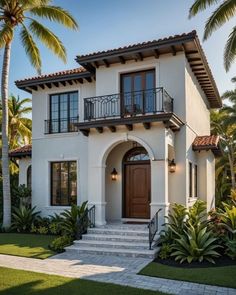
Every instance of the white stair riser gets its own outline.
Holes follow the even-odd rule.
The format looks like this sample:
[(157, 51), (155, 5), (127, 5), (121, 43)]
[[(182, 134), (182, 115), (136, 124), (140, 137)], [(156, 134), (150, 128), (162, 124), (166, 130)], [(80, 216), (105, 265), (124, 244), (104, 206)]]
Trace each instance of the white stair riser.
[(94, 234), (111, 235), (120, 235), (129, 236), (133, 236), (148, 237), (148, 232), (136, 231), (118, 231), (114, 229), (115, 230), (109, 231), (108, 231), (104, 229), (88, 229), (88, 234)]
[(139, 245), (135, 244), (131, 245), (127, 245), (123, 244), (124, 245), (118, 244), (118, 245), (114, 243), (115, 244), (111, 244), (107, 245), (106, 243), (97, 244), (94, 242), (93, 244), (92, 240), (90, 244), (84, 243), (83, 244), (81, 240), (81, 243), (75, 243), (74, 241), (74, 245), (80, 249), (89, 245), (89, 247), (97, 248), (101, 247), (104, 248), (106, 247), (110, 249), (112, 248), (119, 249), (128, 249), (133, 250), (131, 249), (140, 250), (148, 250), (149, 248), (148, 244), (144, 245)]
[(94, 250), (94, 251), (90, 249), (90, 250), (85, 249), (81, 248), (83, 249), (79, 248), (81, 249), (66, 249), (67, 253), (68, 251), (77, 252), (79, 253), (77, 254), (83, 254), (100, 255), (108, 255), (112, 256), (127, 257), (136, 257), (143, 258), (154, 259), (156, 255), (155, 254), (151, 254), (135, 253), (127, 253), (124, 251), (122, 249), (120, 253), (114, 252), (114, 253), (110, 251), (109, 252), (104, 250), (100, 251), (98, 250)]
[(105, 235), (103, 236), (96, 235), (96, 237), (92, 236), (94, 235), (86, 234), (88, 235), (83, 235), (83, 240), (100, 241), (112, 241), (117, 242), (129, 242), (138, 243), (136, 242), (145, 243), (149, 243), (148, 238), (138, 237), (137, 239), (133, 239), (137, 237), (134, 236), (132, 239), (132, 237), (128, 237), (124, 238), (115, 236), (115, 235), (112, 237), (108, 236), (106, 237)]

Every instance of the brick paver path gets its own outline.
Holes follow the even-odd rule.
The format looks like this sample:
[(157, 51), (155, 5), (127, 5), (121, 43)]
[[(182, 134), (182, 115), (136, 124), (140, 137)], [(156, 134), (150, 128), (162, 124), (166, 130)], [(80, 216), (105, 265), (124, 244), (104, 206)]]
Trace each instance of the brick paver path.
[(236, 290), (234, 289), (206, 285), (181, 281), (177, 281), (166, 279), (143, 276), (137, 274), (142, 268), (150, 262), (150, 260), (139, 258), (133, 258), (95, 255), (74, 255), (66, 252), (44, 260), (4, 255), (0, 255), (0, 266), (37, 272), (58, 275), (75, 278), (80, 278), (102, 282), (119, 284), (138, 288), (162, 291), (166, 293), (174, 294), (189, 295), (197, 294), (202, 295), (236, 295)]

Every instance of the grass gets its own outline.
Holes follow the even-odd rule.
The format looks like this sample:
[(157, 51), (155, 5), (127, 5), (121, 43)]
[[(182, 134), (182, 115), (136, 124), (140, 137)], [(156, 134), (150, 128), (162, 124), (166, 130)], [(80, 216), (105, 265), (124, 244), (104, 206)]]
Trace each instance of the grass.
[(75, 279), (67, 278), (59, 276), (36, 273), (27, 271), (17, 270), (6, 268), (0, 268), (0, 294), (3, 295), (8, 294), (15, 295), (23, 294), (40, 295), (55, 295), (53, 294), (61, 295), (66, 294), (75, 295), (88, 295), (92, 294), (101, 295), (124, 295), (122, 294), (131, 295), (160, 295), (165, 293), (156, 292), (111, 284), (106, 283), (102, 283), (79, 279)]
[(141, 270), (139, 274), (148, 276), (178, 280), (198, 283), (221, 286), (225, 287), (236, 288), (236, 265), (225, 266), (219, 267), (197, 268), (185, 268), (169, 266), (154, 262), (151, 263)]
[(4, 254), (11, 255), (27, 257), (43, 259), (47, 258), (55, 254), (55, 253), (48, 248), (48, 246), (55, 237), (56, 236), (42, 235), (28, 234), (6, 233), (0, 233), (0, 254)]

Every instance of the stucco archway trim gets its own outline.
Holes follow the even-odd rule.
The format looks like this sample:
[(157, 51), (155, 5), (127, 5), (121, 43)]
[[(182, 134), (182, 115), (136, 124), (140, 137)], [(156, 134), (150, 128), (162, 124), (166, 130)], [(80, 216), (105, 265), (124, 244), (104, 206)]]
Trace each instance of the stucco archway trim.
[(109, 154), (112, 150), (114, 147), (123, 142), (132, 141), (137, 142), (145, 148), (148, 153), (150, 160), (155, 160), (155, 158), (154, 153), (151, 147), (142, 139), (136, 136), (130, 135), (126, 133), (124, 134), (122, 134), (111, 141), (109, 143), (104, 149), (101, 157), (99, 160), (100, 165), (102, 166), (106, 166), (106, 161)]

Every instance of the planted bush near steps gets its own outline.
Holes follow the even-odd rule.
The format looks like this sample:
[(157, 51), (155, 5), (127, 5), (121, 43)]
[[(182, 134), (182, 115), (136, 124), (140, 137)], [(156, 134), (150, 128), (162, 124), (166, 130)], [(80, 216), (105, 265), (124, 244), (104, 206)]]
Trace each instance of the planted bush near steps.
[(65, 247), (70, 246), (73, 241), (73, 239), (69, 236), (61, 236), (52, 241), (50, 245), (49, 246), (50, 249), (54, 251), (59, 253), (63, 252)]
[(218, 244), (218, 238), (214, 236), (213, 230), (208, 225), (206, 209), (206, 205), (205, 202), (199, 200), (189, 209), (182, 205), (176, 204), (173, 205), (172, 210), (169, 214), (167, 223), (166, 224), (166, 230), (162, 232), (160, 240), (161, 246), (161, 250), (159, 256), (162, 259), (173, 257), (181, 263), (185, 261), (191, 262), (196, 261), (202, 262), (204, 259), (214, 263), (214, 259), (220, 256), (220, 254), (217, 250), (221, 247)]
[[(81, 206), (72, 205), (70, 210), (65, 210), (65, 211), (61, 213), (62, 220), (61, 223), (60, 223), (63, 234), (67, 236), (72, 236), (70, 237), (75, 238), (77, 234), (78, 228), (84, 220), (82, 220), (82, 217), (86, 214), (87, 210), (87, 201), (85, 202), (83, 202)], [(85, 221), (88, 222), (86, 218), (85, 217)], [(82, 225), (86, 227), (84, 224)]]

